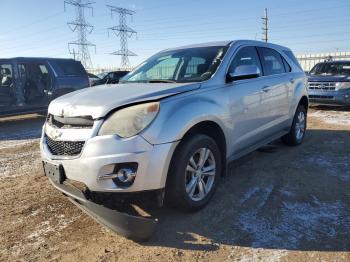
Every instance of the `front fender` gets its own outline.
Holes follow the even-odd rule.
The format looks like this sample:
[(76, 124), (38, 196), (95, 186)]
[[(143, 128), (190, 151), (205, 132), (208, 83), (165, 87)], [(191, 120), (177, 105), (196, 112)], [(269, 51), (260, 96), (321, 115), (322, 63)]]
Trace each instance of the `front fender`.
[(228, 127), (232, 121), (229, 115), (228, 104), (228, 98), (224, 95), (210, 94), (213, 92), (199, 92), (197, 93), (178, 97), (174, 97), (161, 101), (160, 110), (159, 114), (156, 119), (146, 131), (142, 135), (150, 144), (161, 144), (181, 140), (182, 138), (190, 128), (199, 123), (205, 121), (210, 121), (214, 122), (220, 126), (226, 138)]

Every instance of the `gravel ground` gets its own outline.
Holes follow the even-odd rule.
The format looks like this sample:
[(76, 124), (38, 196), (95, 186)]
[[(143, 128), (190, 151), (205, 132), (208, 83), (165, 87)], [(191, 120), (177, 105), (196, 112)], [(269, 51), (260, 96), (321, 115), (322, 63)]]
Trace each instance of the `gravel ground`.
[(43, 117), (33, 115), (23, 119), (9, 118), (0, 120), (0, 261), (45, 261), (49, 260), (78, 261), (218, 261), (350, 261), (350, 112), (326, 108), (310, 109), (308, 132), (303, 145), (295, 148), (286, 147), (279, 142), (252, 153), (237, 161), (232, 162), (230, 166), (231, 174), (222, 180), (211, 203), (203, 210), (190, 214), (185, 214), (166, 208), (159, 211), (159, 225), (155, 234), (148, 243), (137, 243), (119, 236), (102, 227), (80, 211), (49, 184), (42, 171), (38, 146)]

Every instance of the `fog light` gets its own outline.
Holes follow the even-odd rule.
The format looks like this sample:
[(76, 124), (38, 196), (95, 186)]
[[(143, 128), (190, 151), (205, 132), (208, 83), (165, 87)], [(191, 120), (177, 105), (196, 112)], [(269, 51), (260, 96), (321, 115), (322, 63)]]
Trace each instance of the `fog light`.
[(119, 170), (116, 177), (119, 181), (123, 183), (127, 183), (133, 181), (135, 179), (136, 175), (132, 169), (128, 168), (123, 168)]
[(132, 162), (130, 163), (125, 163), (115, 164), (114, 168), (112, 173), (104, 174), (101, 175), (97, 178), (100, 180), (107, 180), (111, 179), (118, 187), (122, 187), (123, 188), (128, 187), (132, 185), (135, 179), (137, 171), (138, 165), (137, 163)]
[(116, 164), (113, 172), (114, 174), (113, 178), (112, 179), (115, 184), (119, 187), (128, 187), (132, 185), (135, 179), (138, 165), (137, 163), (123, 163), (121, 164)]

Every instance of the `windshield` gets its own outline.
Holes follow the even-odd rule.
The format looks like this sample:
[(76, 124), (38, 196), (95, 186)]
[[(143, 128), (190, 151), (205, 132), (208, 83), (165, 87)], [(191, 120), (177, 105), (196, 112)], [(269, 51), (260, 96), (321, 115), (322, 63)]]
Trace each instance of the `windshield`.
[(327, 62), (325, 63), (320, 63), (315, 66), (310, 72), (311, 75), (325, 75), (336, 76), (334, 75), (341, 76), (350, 76), (350, 62), (337, 62), (335, 63)]
[(101, 79), (105, 77), (108, 73), (109, 72), (104, 72), (97, 74), (97, 78), (98, 77)]
[(225, 46), (213, 46), (211, 47), (206, 47), (182, 49), (177, 50), (165, 51), (157, 54), (148, 59), (137, 68), (124, 77), (121, 82), (123, 83), (128, 82), (184, 82), (200, 82), (209, 79), (214, 74), (222, 59), (227, 49)]

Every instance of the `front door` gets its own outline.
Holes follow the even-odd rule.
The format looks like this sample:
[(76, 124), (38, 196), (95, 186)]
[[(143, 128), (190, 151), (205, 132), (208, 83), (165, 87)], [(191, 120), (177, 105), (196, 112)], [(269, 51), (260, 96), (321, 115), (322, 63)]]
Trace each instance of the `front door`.
[[(263, 77), (260, 77), (252, 79), (238, 80), (225, 84), (230, 97), (230, 108), (232, 123), (232, 133), (231, 135), (233, 152), (232, 153), (236, 155), (260, 141), (261, 141), (266, 119), (267, 109), (266, 104), (262, 103), (264, 94), (262, 90), (264, 85), (264, 81)], [(234, 72), (238, 66), (249, 65), (256, 65), (262, 73), (262, 68), (256, 47), (252, 46), (246, 46), (238, 50), (233, 59), (229, 68), (229, 72)]]
[(8, 63), (0, 63), (0, 113), (9, 110), (11, 107), (15, 106), (16, 101), (15, 96), (15, 85), (13, 68), (12, 64)]

